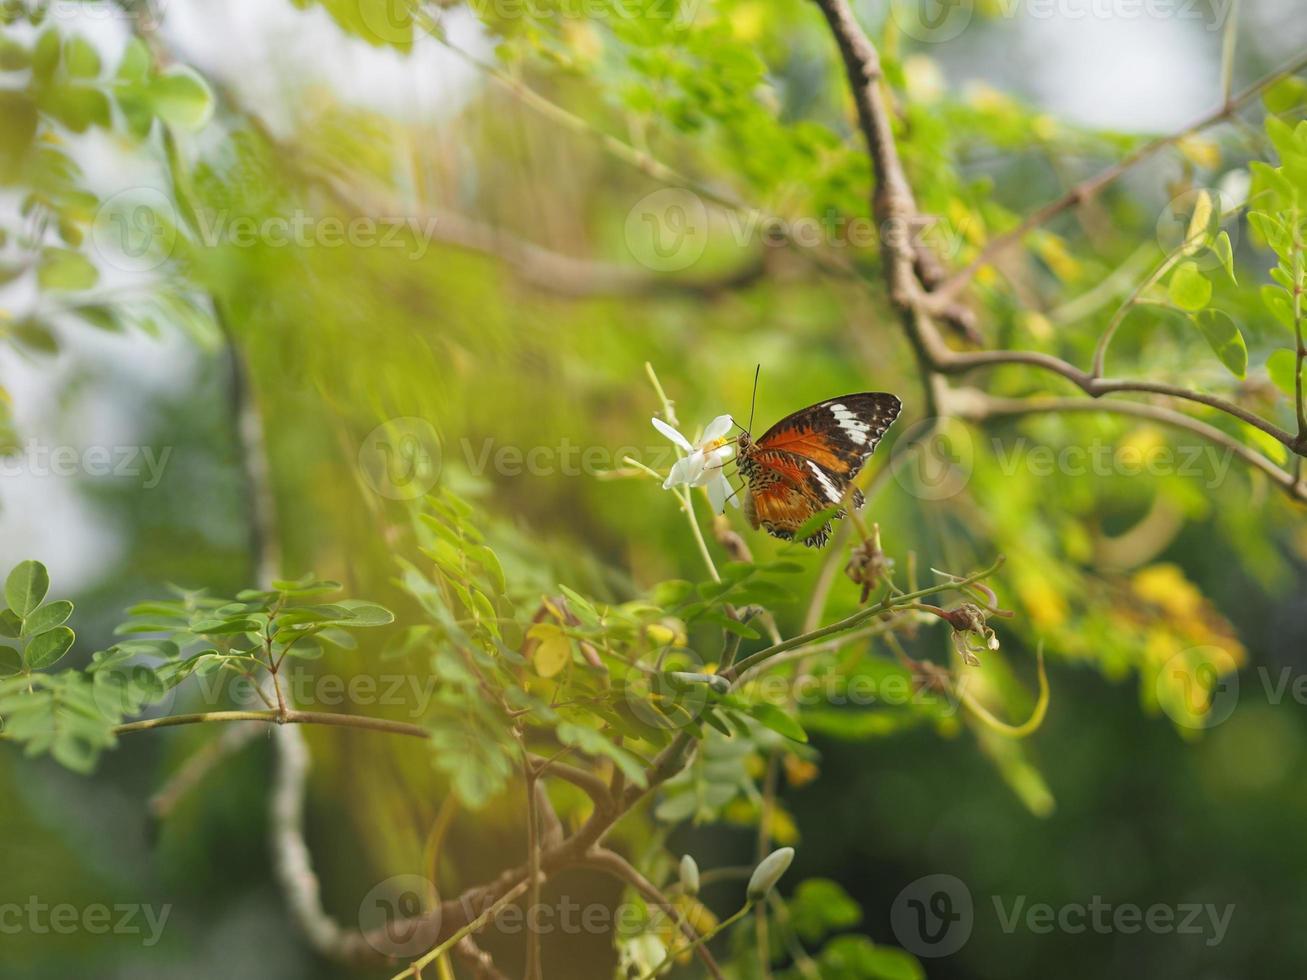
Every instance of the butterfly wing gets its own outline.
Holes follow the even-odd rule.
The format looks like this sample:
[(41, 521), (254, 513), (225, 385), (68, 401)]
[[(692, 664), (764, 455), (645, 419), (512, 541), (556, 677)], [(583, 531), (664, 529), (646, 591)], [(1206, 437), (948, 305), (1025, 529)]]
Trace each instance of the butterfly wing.
[[(788, 539), (813, 515), (842, 502), (851, 483), (902, 408), (898, 397), (885, 392), (864, 392), (832, 398), (791, 414), (770, 428), (751, 447), (746, 471), (751, 497), (750, 521), (776, 536)], [(819, 546), (829, 537), (829, 523), (805, 539), (806, 545)], [(856, 508), (862, 505), (861, 493), (855, 488), (851, 497)]]

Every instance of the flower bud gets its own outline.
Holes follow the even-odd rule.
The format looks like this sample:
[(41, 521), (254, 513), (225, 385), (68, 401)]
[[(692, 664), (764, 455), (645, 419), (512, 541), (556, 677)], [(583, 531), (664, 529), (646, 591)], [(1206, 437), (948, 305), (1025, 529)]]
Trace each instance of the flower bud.
[(682, 857), (680, 864), (679, 873), (683, 893), (692, 897), (698, 895), (700, 884), (700, 876), (697, 864), (691, 855), (687, 854)]
[(749, 903), (755, 904), (765, 899), (789, 867), (796, 853), (792, 847), (783, 847), (771, 853), (755, 868), (748, 885), (747, 896)]

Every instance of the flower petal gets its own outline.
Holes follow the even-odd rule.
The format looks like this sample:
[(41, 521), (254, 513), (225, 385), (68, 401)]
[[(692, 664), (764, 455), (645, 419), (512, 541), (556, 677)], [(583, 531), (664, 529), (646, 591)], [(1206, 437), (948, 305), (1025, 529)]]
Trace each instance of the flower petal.
[(720, 465), (730, 461), (733, 457), (735, 448), (733, 445), (725, 445), (712, 450), (706, 454), (709, 460), (710, 464)]
[(685, 482), (692, 486), (702, 486), (707, 462), (705, 455), (700, 451), (695, 451), (685, 458), (687, 476)]
[(678, 459), (671, 469), (663, 485), (663, 489), (669, 489), (675, 485), (692, 483), (693, 456)]
[(685, 437), (678, 431), (670, 425), (662, 420), (655, 417), (651, 419), (653, 425), (660, 433), (687, 452), (693, 451), (693, 447)]
[(724, 477), (718, 472), (715, 479), (710, 479), (705, 485), (712, 509), (714, 514), (720, 514), (724, 512), (726, 499), (729, 487)]
[(708, 443), (724, 437), (730, 430), (733, 424), (732, 417), (724, 414), (713, 419), (707, 426), (704, 431), (701, 442)]

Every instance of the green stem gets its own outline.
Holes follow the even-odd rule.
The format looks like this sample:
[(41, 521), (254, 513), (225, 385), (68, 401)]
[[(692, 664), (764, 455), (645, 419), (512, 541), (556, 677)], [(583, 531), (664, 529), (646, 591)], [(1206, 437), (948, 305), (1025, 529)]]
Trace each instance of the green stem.
[(692, 491), (687, 487), (677, 491), (677, 495), (682, 504), (682, 508), (686, 514), (699, 551), (713, 580), (717, 582), (721, 581), (720, 577), (694, 513)]
[(668, 950), (660, 962), (652, 969), (641, 977), (640, 980), (651, 980), (655, 977), (677, 957), (694, 950), (707, 942), (712, 938), (747, 915), (752, 907), (752, 903), (746, 903), (740, 910), (707, 932), (702, 934), (693, 942), (676, 949)]
[(1009, 738), (1018, 739), (1026, 737), (1040, 728), (1045, 718), (1050, 698), (1050, 692), (1046, 674), (1042, 645), (1037, 650), (1037, 667), (1039, 687), (1039, 695), (1035, 706), (1029, 719), (1020, 725), (1011, 725), (996, 718), (968, 692), (959, 686), (959, 697), (964, 706), (984, 725)]
[(230, 710), (167, 716), (117, 725), (113, 731), (115, 735), (120, 735), (184, 725), (241, 721), (252, 721), (272, 724), (279, 723), (312, 724), (363, 729), (426, 739), (430, 737), (429, 731), (418, 725), (365, 716), (321, 712), (287, 711), (284, 716), (278, 710)]
[(1206, 227), (1191, 238), (1185, 240), (1178, 248), (1165, 258), (1149, 276), (1141, 282), (1115, 313), (1095, 348), (1091, 370), (1091, 376), (1096, 379), (1103, 376), (1108, 348), (1116, 332), (1128, 313), (1140, 302), (1144, 292), (1160, 281), (1173, 266), (1188, 254), (1188, 247), (1206, 236)]
[(481, 929), (504, 907), (517, 899), (530, 886), (530, 876), (521, 882), (487, 909), (479, 916), (457, 931), (442, 943), (413, 963), (407, 968), (394, 976), (390, 980), (402, 980), (406, 977), (420, 977), (421, 970), (435, 961), (467, 936)]
[(991, 575), (1003, 564), (1002, 556), (989, 567), (962, 579), (954, 580), (914, 592), (887, 596), (883, 601), (868, 607), (832, 624), (801, 634), (752, 654), (721, 674), (734, 680), (753, 667), (780, 653), (803, 646), (831, 635), (847, 631), (876, 616), (913, 604), (916, 600), (939, 593), (957, 590)]

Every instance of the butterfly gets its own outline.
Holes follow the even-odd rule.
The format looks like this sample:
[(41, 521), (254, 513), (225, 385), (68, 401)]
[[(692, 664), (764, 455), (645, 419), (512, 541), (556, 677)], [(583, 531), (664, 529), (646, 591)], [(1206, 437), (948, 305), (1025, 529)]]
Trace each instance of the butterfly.
[[(862, 392), (831, 398), (798, 411), (780, 420), (755, 441), (747, 430), (737, 439), (736, 465), (745, 482), (744, 513), (753, 528), (761, 528), (776, 537), (791, 541), (799, 530), (816, 515), (842, 503), (853, 480), (901, 410), (901, 399), (887, 392)], [(824, 545), (832, 529), (829, 521), (804, 537), (804, 544), (814, 547)], [(850, 497), (855, 508), (863, 506), (862, 493), (855, 486)], [(832, 517), (843, 517), (842, 511)]]

